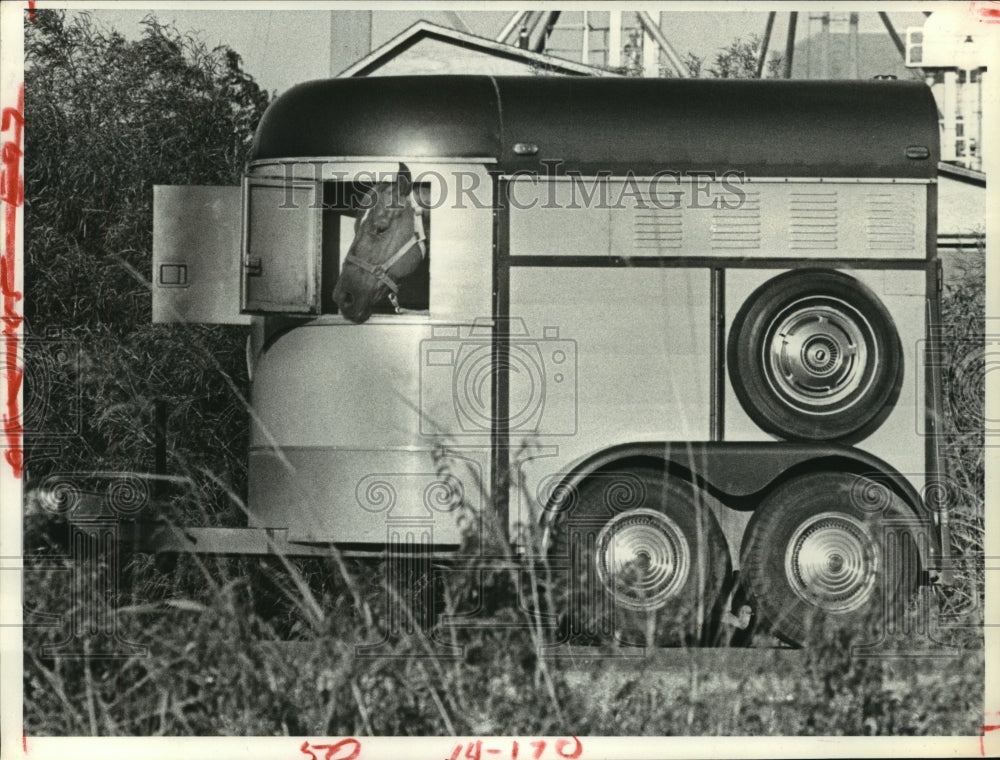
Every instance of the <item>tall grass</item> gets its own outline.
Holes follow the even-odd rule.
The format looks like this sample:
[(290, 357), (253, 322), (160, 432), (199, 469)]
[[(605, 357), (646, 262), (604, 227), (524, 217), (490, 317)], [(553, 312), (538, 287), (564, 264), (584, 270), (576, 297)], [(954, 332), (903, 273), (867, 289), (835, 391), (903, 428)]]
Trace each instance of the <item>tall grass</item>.
[[(953, 660), (868, 660), (851, 657), (852, 640), (835, 637), (811, 650), (664, 650), (637, 662), (625, 661), (607, 649), (542, 660), (530, 620), (492, 591), (517, 585), (508, 570), (486, 575), (483, 592), (498, 605), (478, 629), (440, 623), (429, 638), (418, 633), (386, 639), (382, 622), (391, 596), (381, 586), (380, 568), (350, 567), (350, 579), (363, 590), (361, 610), (335, 569), (318, 562), (295, 562), (293, 571), (309, 582), (325, 613), (321, 621), (311, 621), (281, 571), (261, 560), (202, 559), (185, 555), (165, 574), (147, 558), (137, 558), (133, 570), (133, 599), (116, 610), (120, 636), (149, 647), (148, 655), (118, 660), (44, 659), (39, 645), (62, 638), (58, 629), (29, 629), (25, 649), (25, 722), (28, 735), (567, 735), (760, 735), (969, 734), (981, 723), (982, 660), (979, 650), (961, 651)], [(31, 591), (33, 606), (66, 605), (68, 595), (53, 572)], [(273, 599), (260, 603), (270, 593), (286, 603), (288, 619), (274, 620)], [(469, 602), (445, 590), (446, 607), (457, 609)], [(377, 644), (376, 656), (366, 657), (362, 646)], [(439, 643), (462, 647), (455, 657)]]
[(985, 407), (985, 381), (990, 362), (984, 337), (989, 329), (985, 316), (985, 245), (981, 242), (976, 248), (955, 253), (947, 262), (941, 310), (942, 391), (944, 418), (941, 451), (947, 480), (948, 517), (957, 584), (940, 592), (942, 617), (954, 623), (956, 635), (970, 637), (981, 642), (985, 583), (984, 559)]

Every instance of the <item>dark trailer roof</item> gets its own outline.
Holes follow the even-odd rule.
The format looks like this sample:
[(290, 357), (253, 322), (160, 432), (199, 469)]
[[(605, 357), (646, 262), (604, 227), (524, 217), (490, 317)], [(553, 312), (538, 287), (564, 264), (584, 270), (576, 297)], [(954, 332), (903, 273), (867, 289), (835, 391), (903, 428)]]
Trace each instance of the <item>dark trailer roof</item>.
[[(650, 175), (665, 170), (680, 172), (743, 172), (749, 176), (791, 176), (933, 178), (939, 156), (937, 110), (930, 89), (920, 82), (656, 79), (556, 77), (422, 76), (330, 79), (307, 82), (290, 89), (269, 107), (256, 132), (250, 160), (303, 157), (352, 156), (403, 158), (494, 158), (503, 172), (525, 171), (547, 173), (546, 162), (557, 162), (559, 172)], [(515, 155), (517, 142), (538, 145), (536, 155)], [(921, 154), (925, 147), (927, 158), (906, 157)]]

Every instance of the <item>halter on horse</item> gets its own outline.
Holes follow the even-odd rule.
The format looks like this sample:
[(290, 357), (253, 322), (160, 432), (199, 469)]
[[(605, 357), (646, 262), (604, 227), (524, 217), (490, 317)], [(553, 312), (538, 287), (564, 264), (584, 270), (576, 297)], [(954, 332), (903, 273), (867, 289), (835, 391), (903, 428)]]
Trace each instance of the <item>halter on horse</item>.
[(415, 272), (427, 255), (427, 248), (422, 209), (414, 197), (411, 175), (405, 164), (401, 164), (395, 182), (380, 183), (365, 195), (365, 213), (355, 221), (355, 234), (333, 293), (333, 298), (343, 315), (352, 322), (362, 323), (367, 320), (378, 303), (388, 298), (396, 311), (400, 312), (399, 297), (401, 281)]

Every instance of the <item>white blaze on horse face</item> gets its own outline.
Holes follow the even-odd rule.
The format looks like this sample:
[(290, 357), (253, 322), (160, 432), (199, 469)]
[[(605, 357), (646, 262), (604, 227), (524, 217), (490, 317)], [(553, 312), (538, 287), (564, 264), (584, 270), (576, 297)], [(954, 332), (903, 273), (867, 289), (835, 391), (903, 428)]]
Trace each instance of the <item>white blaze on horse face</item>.
[(358, 232), (368, 218), (371, 212), (371, 207), (369, 207), (364, 213), (360, 219), (356, 221), (355, 226), (356, 233)]

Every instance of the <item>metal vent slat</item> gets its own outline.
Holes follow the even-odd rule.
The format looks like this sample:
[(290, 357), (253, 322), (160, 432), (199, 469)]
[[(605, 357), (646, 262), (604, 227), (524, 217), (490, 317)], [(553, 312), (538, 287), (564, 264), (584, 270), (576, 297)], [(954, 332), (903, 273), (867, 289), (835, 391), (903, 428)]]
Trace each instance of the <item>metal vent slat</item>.
[(755, 190), (744, 190), (744, 200), (735, 208), (726, 208), (720, 205), (711, 215), (710, 239), (712, 250), (736, 250), (759, 249), (761, 244), (760, 192)]
[(835, 250), (838, 246), (839, 219), (837, 190), (798, 190), (790, 192), (788, 211), (789, 218), (788, 229), (790, 250)]
[(658, 199), (642, 198), (643, 207), (635, 209), (633, 219), (633, 241), (635, 249), (644, 250), (664, 250), (681, 249), (683, 242), (684, 226), (681, 208), (657, 208), (663, 203)]
[(873, 251), (911, 250), (916, 246), (914, 231), (916, 227), (915, 207), (911, 198), (886, 193), (868, 192), (865, 199), (867, 215), (865, 229), (867, 249)]

